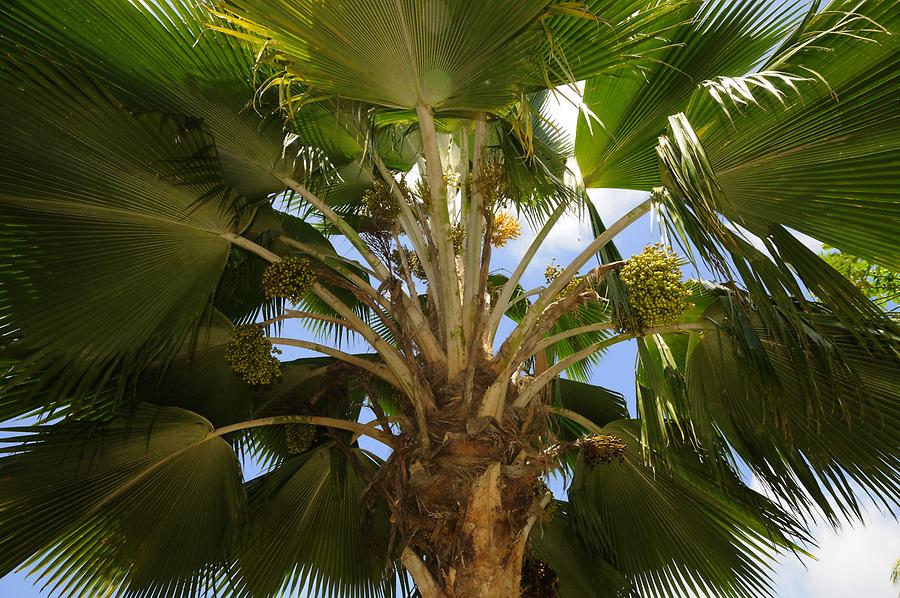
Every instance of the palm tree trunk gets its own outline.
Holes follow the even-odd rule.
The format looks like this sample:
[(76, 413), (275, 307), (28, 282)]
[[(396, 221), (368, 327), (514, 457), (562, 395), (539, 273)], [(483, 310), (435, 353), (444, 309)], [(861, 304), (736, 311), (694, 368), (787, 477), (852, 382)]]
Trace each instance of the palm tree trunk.
[(440, 493), (444, 504), (454, 502), (460, 505), (455, 513), (421, 536), (415, 547), (426, 555), (425, 561), (405, 555), (404, 562), (424, 598), (517, 598), (520, 594), (520, 580), (524, 550), (534, 504), (532, 489), (536, 475), (528, 468), (495, 462), (474, 480), (469, 482), (467, 496), (452, 496), (448, 489), (460, 487), (460, 480), (441, 480), (435, 477), (427, 487), (421, 484), (418, 499), (428, 508), (435, 508), (431, 515), (438, 513), (437, 505), (427, 503)]

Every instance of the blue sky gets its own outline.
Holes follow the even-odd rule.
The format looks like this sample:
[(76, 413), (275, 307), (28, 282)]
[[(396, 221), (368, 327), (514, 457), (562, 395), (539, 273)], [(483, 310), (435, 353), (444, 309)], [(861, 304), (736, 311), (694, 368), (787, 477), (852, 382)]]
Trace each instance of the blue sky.
[[(900, 524), (871, 507), (865, 524), (836, 531), (824, 526), (817, 527), (814, 534), (820, 546), (814, 552), (819, 560), (805, 559), (801, 562), (791, 554), (775, 566), (773, 575), (779, 598), (897, 598), (897, 588), (891, 585), (889, 579), (892, 564), (900, 555)], [(572, 259), (592, 237), (588, 226), (572, 215), (563, 218), (548, 238), (522, 282), (528, 289), (544, 284), (543, 269), (554, 260), (565, 263)], [(636, 347), (632, 341), (614, 346), (593, 373), (592, 382), (622, 392), (628, 400), (630, 412), (634, 414), (634, 382), (633, 371)], [(593, 190), (590, 195), (604, 221), (610, 223), (647, 197), (642, 193), (620, 190)], [(638, 252), (648, 243), (658, 240), (658, 234), (648, 216), (635, 223), (615, 240), (620, 250), (625, 257)], [(41, 598), (49, 595), (35, 588), (22, 572), (16, 572), (0, 579), (0, 598)], [(494, 269), (511, 269), (525, 250), (536, 232), (526, 226), (521, 237), (495, 253)], [(569, 128), (574, 121), (574, 108), (563, 102), (557, 109), (557, 120)], [(294, 323), (285, 328), (285, 336), (308, 337), (307, 333)], [(283, 359), (292, 359), (311, 354), (302, 350), (284, 347)], [(344, 255), (354, 254), (348, 244), (337, 241), (338, 251)], [(247, 477), (255, 477), (257, 470), (253, 464), (248, 464)], [(813, 247), (818, 246), (813, 239), (804, 239)], [(555, 491), (562, 492), (558, 483)]]

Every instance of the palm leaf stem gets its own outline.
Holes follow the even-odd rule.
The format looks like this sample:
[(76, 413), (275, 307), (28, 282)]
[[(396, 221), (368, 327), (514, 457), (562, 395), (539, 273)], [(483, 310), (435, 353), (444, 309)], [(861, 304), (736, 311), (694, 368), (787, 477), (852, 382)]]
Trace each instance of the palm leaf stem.
[(335, 270), (346, 278), (354, 285), (372, 299), (387, 309), (390, 307), (384, 302), (384, 297), (373, 287), (368, 282), (344, 265), (339, 264), (339, 260), (334, 260), (334, 256), (330, 256), (316, 249), (308, 244), (286, 236), (280, 236), (279, 240), (292, 247), (320, 261)]
[(240, 235), (232, 232), (224, 232), (221, 236), (233, 244), (255, 254), (271, 263), (277, 262), (281, 261), (281, 257), (267, 249)]
[(618, 343), (636, 338), (661, 334), (713, 329), (708, 322), (695, 322), (670, 325), (648, 329), (638, 333), (624, 333), (597, 342), (559, 361), (535, 378), (518, 397), (512, 405), (517, 408), (524, 408), (539, 393), (542, 388), (550, 383), (559, 375), (568, 368), (598, 351)]
[(257, 323), (257, 326), (266, 327), (279, 322), (290, 319), (311, 319), (325, 322), (329, 322), (341, 326), (349, 326), (346, 321), (336, 318), (319, 314), (287, 309), (283, 315), (268, 319)]
[(548, 405), (543, 408), (548, 412), (560, 416), (580, 425), (588, 431), (594, 434), (603, 434), (602, 428), (586, 417), (571, 410), (561, 407), (550, 405)]
[(358, 316), (343, 302), (320, 284), (316, 283), (311, 286), (312, 292), (324, 301), (347, 321), (351, 329), (359, 333), (382, 357), (389, 368), (397, 375), (403, 389), (411, 392), (409, 385), (414, 378), (404, 358), (399, 352)]
[(446, 200), (447, 189), (443, 179), (443, 170), (433, 113), (429, 107), (419, 104), (416, 109), (423, 148), (427, 166), (427, 174), (431, 198), (429, 209), (438, 265), (438, 279), (431, 281), (441, 299), (441, 308), (438, 312), (442, 317), (443, 330), (447, 353), (447, 381), (453, 380), (465, 365), (465, 340), (462, 332), (462, 307), (459, 289), (455, 250), (450, 240), (450, 220), (448, 204)]
[(580, 335), (614, 329), (616, 325), (610, 322), (603, 322), (601, 323), (587, 325), (567, 330), (546, 338), (535, 345), (532, 351), (535, 354), (556, 344), (569, 338)]
[(279, 179), (288, 187), (297, 193), (313, 206), (347, 238), (355, 248), (363, 257), (373, 270), (377, 279), (382, 282), (390, 279), (391, 275), (387, 268), (377, 256), (371, 251), (355, 229), (331, 208), (320, 198), (301, 183), (289, 177)]
[[(483, 215), (484, 199), (479, 178), (483, 169), (483, 153), (487, 130), (486, 116), (482, 112), (476, 117), (472, 160), (475, 172), (473, 184), (461, 183), (461, 203), (466, 230), (466, 242), (464, 260), (463, 287), (463, 307), (464, 313), (463, 322), (466, 338), (470, 340), (479, 336), (474, 329), (474, 324), (479, 320), (477, 316), (479, 300), (483, 295), (483, 289), (479, 288), (482, 252), (481, 242), (483, 234), (484, 219)], [(468, 149), (468, 141), (465, 129), (460, 132), (461, 163), (464, 169), (469, 164)]]
[[(390, 186), (399, 206), (399, 221), (418, 256), (429, 256), (429, 247), (433, 245), (426, 219), (422, 213), (417, 217), (412, 211), (407, 198), (386, 166), (376, 148), (370, 148), (371, 156), (382, 177)], [(401, 294), (401, 301), (410, 319), (412, 334), (426, 358), (433, 363), (443, 363), (446, 359), (444, 351), (427, 322), (418, 300), (412, 300), (417, 294), (409, 272), (409, 265), (403, 252), (399, 252), (410, 295)], [(424, 259), (420, 261), (428, 279), (433, 281), (435, 274), (431, 260)], [(435, 306), (439, 306), (439, 299), (431, 285), (427, 285), (425, 289)]]
[[(372, 147), (368, 150), (382, 178), (390, 187), (399, 207), (399, 222), (417, 254), (423, 256), (429, 255), (429, 249), (433, 244), (430, 229), (428, 225), (427, 218), (424, 213), (414, 214), (408, 198), (400, 187), (378, 152), (376, 148)], [(433, 267), (430, 260), (422, 260), (422, 265), (429, 281), (435, 277)], [(429, 285), (428, 292), (437, 305), (437, 298)]]
[[(429, 248), (434, 246), (433, 240), (426, 216), (415, 202), (410, 202), (383, 160), (375, 144), (371, 143), (367, 146), (367, 151), (383, 179), (390, 187), (399, 209), (398, 221), (411, 242), (416, 253), (421, 256), (429, 255)], [(417, 295), (411, 276), (406, 275), (409, 295), (401, 292), (399, 298), (410, 320), (410, 333), (416, 340), (426, 359), (432, 363), (446, 363), (446, 355), (430, 326), (418, 300), (413, 300)], [(428, 280), (437, 280), (432, 261), (424, 258), (421, 262)], [(428, 284), (426, 291), (440, 312), (439, 298), (432, 287)], [(404, 267), (406, 274), (410, 273), (408, 263)], [(401, 262), (407, 262), (401, 251)], [(418, 214), (413, 214), (412, 207), (416, 207)]]
[[(397, 374), (397, 378), (392, 378), (392, 383), (400, 388), (411, 391), (406, 382), (414, 379), (402, 356), (373, 329), (360, 318), (343, 302), (320, 284), (316, 283), (310, 289), (313, 293), (344, 318), (340, 324), (361, 335), (382, 357), (389, 368)], [(279, 256), (245, 238), (228, 233), (221, 235), (235, 244), (255, 253), (271, 262), (277, 262), (281, 260)], [(343, 357), (330, 353), (326, 353), (345, 361)], [(332, 351), (346, 356), (348, 354), (332, 349)]]
[(650, 198), (627, 213), (594, 239), (539, 296), (535, 303), (529, 310), (526, 315), (505, 341), (495, 361), (495, 368), (506, 369), (512, 365), (521, 347), (528, 338), (543, 312), (557, 297), (564, 288), (577, 274), (580, 268), (616, 236), (631, 224), (650, 211), (652, 206)]
[(407, 546), (401, 553), (401, 563), (413, 578), (418, 592), (422, 598), (446, 598), (444, 592), (440, 590), (431, 573), (420, 558)]
[(504, 315), (510, 306), (510, 301), (513, 294), (527, 268), (556, 223), (568, 207), (567, 203), (561, 203), (550, 216), (536, 236), (523, 256), (519, 261), (515, 269), (503, 287), (497, 301), (490, 314), (487, 329), (487, 345), (492, 343)]
[(283, 345), (292, 346), (313, 351), (327, 355), (371, 373), (399, 389), (400, 385), (395, 376), (387, 367), (344, 352), (324, 344), (285, 337), (267, 337), (270, 342), (277, 345)]
[(287, 415), (289, 416), (273, 416), (251, 420), (218, 428), (211, 432), (208, 438), (220, 437), (233, 432), (259, 427), (290, 424), (305, 424), (314, 425), (349, 431), (361, 436), (367, 436), (375, 439), (391, 447), (395, 447), (397, 438), (393, 435), (378, 429), (371, 425), (335, 418), (316, 416)]

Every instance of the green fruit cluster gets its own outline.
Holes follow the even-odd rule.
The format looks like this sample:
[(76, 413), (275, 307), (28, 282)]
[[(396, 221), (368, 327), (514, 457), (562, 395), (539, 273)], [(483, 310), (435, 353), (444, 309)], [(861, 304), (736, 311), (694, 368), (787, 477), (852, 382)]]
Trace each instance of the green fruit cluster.
[(411, 273), (421, 280), (426, 280), (427, 277), (423, 265), (416, 252), (402, 246), (398, 249), (394, 249), (391, 254), (391, 259), (395, 273), (399, 276), (403, 277), (401, 253), (405, 256), (406, 261)]
[(577, 443), (581, 450), (586, 464), (592, 466), (602, 463), (610, 463), (615, 461), (624, 462), (627, 445), (622, 442), (621, 438), (611, 435), (606, 435), (596, 434), (581, 438)]
[(317, 426), (306, 424), (289, 424), (285, 426), (285, 436), (287, 449), (289, 454), (296, 455), (307, 452), (314, 445), (317, 435)]
[[(545, 270), (544, 276), (548, 286), (554, 282), (554, 280), (564, 272), (564, 268), (551, 263)], [(559, 297), (563, 297), (573, 292), (581, 282), (581, 278), (576, 276), (571, 279), (567, 284), (559, 293)]]
[(265, 385), (271, 383), (275, 377), (280, 376), (280, 362), (272, 353), (280, 353), (265, 336), (262, 327), (251, 324), (235, 328), (225, 348), (225, 359), (232, 369), (250, 385)]
[(677, 256), (669, 248), (658, 243), (646, 247), (641, 253), (629, 259), (618, 274), (627, 287), (629, 296), (629, 314), (617, 316), (619, 331), (638, 333), (648, 328), (669, 324), (677, 320), (690, 305), (685, 299), (692, 293), (683, 283)]
[(316, 277), (308, 260), (289, 255), (278, 262), (271, 263), (264, 271), (262, 277), (262, 288), (266, 299), (284, 298), (294, 304), (298, 303), (309, 289), (316, 281)]
[(363, 204), (370, 219), (375, 227), (385, 229), (391, 228), (399, 213), (399, 208), (390, 185), (386, 182), (380, 179), (375, 181), (373, 185), (363, 196)]
[(547, 563), (534, 559), (525, 559), (523, 566), (520, 586), (522, 598), (555, 598), (559, 589), (560, 580), (558, 574)]

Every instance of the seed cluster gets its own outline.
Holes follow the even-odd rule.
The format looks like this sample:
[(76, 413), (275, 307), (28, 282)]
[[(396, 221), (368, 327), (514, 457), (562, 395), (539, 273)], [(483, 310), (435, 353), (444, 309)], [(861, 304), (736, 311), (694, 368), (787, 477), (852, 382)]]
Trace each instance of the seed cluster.
[(560, 582), (559, 576), (547, 563), (534, 559), (526, 559), (523, 564), (522, 574), (520, 587), (522, 598), (556, 598)]
[(232, 369), (250, 385), (265, 385), (271, 383), (275, 377), (280, 376), (279, 360), (273, 355), (281, 352), (266, 338), (262, 329), (256, 325), (250, 324), (235, 328), (225, 348), (225, 359)]
[(497, 161), (489, 161), (483, 164), (477, 175), (472, 178), (472, 185), (475, 190), (481, 193), (483, 200), (483, 204), (487, 209), (491, 209), (503, 200), (507, 194), (507, 174), (503, 165)]
[(458, 255), (462, 254), (465, 246), (466, 236), (466, 230), (462, 223), (457, 223), (451, 227), (450, 234), (450, 239), (453, 245), (455, 253)]
[(285, 426), (285, 436), (287, 449), (289, 454), (296, 455), (307, 452), (314, 445), (317, 435), (317, 426), (306, 424), (289, 424)]
[[(545, 278), (547, 285), (552, 284), (556, 278), (562, 274), (565, 269), (552, 263), (545, 270)], [(574, 291), (581, 282), (581, 278), (576, 276), (560, 291), (559, 296), (563, 297)]]
[(372, 224), (374, 228), (385, 229), (390, 229), (397, 218), (399, 214), (399, 208), (390, 185), (386, 182), (380, 179), (375, 181), (373, 185), (363, 196), (362, 200)]
[(491, 234), (491, 245), (496, 248), (504, 247), (510, 240), (518, 238), (521, 233), (521, 227), (519, 222), (508, 212), (503, 211), (494, 215), (493, 220), (493, 228)]
[(391, 254), (391, 260), (395, 273), (399, 276), (403, 277), (402, 266), (401, 251), (405, 258), (411, 274), (422, 280), (426, 280), (427, 276), (421, 261), (417, 253), (406, 247), (402, 246), (398, 249), (394, 249)]
[(690, 290), (683, 284), (677, 256), (669, 248), (658, 243), (646, 247), (641, 253), (629, 259), (618, 274), (627, 287), (629, 295), (629, 315), (617, 315), (617, 327), (624, 332), (639, 332), (648, 328), (673, 323), (690, 306), (685, 297), (690, 296)]
[(627, 445), (622, 442), (621, 438), (611, 435), (606, 435), (596, 434), (583, 437), (577, 441), (577, 443), (582, 452), (585, 461), (590, 467), (601, 463), (610, 463), (615, 461), (624, 462)]
[(310, 262), (306, 259), (290, 256), (267, 266), (262, 275), (262, 288), (266, 299), (283, 298), (295, 304), (299, 302), (303, 296), (316, 281), (316, 277), (311, 268)]

